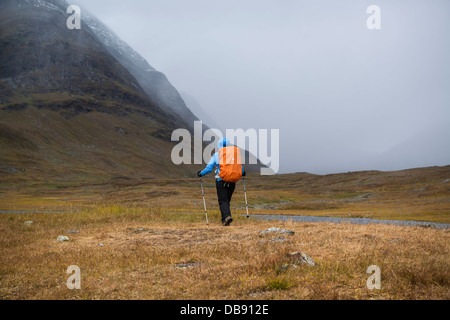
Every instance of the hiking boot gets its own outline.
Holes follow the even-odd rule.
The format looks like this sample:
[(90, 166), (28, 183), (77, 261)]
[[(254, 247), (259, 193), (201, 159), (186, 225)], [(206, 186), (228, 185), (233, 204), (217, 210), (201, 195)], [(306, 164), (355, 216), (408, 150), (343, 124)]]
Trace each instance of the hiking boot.
[(228, 218), (227, 216), (223, 222), (224, 227), (225, 226), (229, 226), (233, 220), (230, 215), (229, 217), (228, 215)]

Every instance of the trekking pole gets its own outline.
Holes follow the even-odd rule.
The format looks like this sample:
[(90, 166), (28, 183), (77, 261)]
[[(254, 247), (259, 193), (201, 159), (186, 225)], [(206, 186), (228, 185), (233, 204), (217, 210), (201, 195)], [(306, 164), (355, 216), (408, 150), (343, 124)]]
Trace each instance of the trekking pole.
[(248, 208), (247, 199), (246, 190), (245, 181), (245, 177), (244, 175), (243, 180), (244, 192), (245, 198), (245, 202), (246, 208), (247, 218), (249, 218)]
[(201, 187), (203, 199), (205, 213), (207, 225), (209, 225), (207, 213), (205, 198), (203, 186), (202, 177), (200, 177)]

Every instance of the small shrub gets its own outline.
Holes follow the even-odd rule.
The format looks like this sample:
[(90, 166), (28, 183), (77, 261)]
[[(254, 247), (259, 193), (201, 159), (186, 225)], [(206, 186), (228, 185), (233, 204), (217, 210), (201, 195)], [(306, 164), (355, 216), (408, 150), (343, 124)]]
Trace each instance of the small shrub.
[(293, 286), (292, 285), (288, 280), (284, 279), (275, 279), (268, 281), (267, 286), (269, 290), (286, 290)]

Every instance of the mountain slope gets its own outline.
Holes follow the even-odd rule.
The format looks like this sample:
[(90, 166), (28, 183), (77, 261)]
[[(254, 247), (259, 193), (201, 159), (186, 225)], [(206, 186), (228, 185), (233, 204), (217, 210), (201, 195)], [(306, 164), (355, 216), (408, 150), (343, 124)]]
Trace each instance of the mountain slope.
[(3, 0), (0, 4), (0, 130), (0, 173), (3, 183), (26, 181), (55, 181), (71, 183), (75, 181), (101, 181), (119, 176), (136, 177), (177, 177), (190, 173), (193, 169), (173, 165), (170, 160), (170, 152), (173, 144), (170, 140), (171, 132), (176, 128), (189, 126), (185, 119), (172, 112), (167, 112), (149, 96), (129, 70), (115, 58), (87, 25), (82, 23), (82, 30), (68, 30), (66, 24), (68, 4), (64, 1), (54, 0)]
[(148, 62), (126, 43), (122, 40), (109, 28), (94, 16), (85, 10), (83, 10), (83, 20), (89, 27), (98, 39), (113, 57), (117, 59), (136, 79), (144, 90), (157, 105), (167, 112), (180, 116), (192, 127), (194, 121), (198, 119), (189, 109), (186, 105), (182, 97), (172, 85), (164, 74), (154, 69)]
[(196, 99), (191, 95), (185, 92), (180, 92), (181, 95), (187, 106), (207, 127), (222, 130), (220, 131), (225, 132), (225, 130), (218, 125), (212, 118), (204, 109)]

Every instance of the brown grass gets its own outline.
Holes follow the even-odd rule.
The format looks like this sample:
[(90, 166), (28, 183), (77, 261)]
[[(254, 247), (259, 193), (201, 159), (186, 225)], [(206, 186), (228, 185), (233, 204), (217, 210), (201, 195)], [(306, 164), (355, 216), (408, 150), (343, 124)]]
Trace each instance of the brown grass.
[[(310, 215), (317, 216), (348, 217), (360, 217), (378, 219), (409, 220), (450, 223), (450, 166), (422, 168), (391, 172), (371, 171), (324, 175), (314, 175), (302, 173), (261, 177), (254, 173), (250, 173), (246, 180), (250, 211), (254, 214)], [(106, 183), (71, 185), (64, 183), (50, 182), (46, 185), (38, 184), (27, 184), (15, 187), (10, 184), (0, 199), (0, 210), (61, 210), (72, 211), (88, 207), (94, 208), (99, 205), (110, 205), (152, 207), (158, 207), (175, 212), (180, 211), (198, 212), (202, 210), (201, 190), (199, 180), (190, 178), (176, 179), (129, 179), (125, 177), (119, 177)], [(208, 208), (217, 208), (217, 199), (213, 176), (204, 177), (205, 194)], [(242, 183), (239, 181), (232, 202), (233, 207), (241, 212), (245, 211)]]
[[(213, 179), (204, 179), (210, 226), (205, 225), (199, 179), (129, 179), (124, 177), (114, 179), (107, 183), (70, 185), (57, 183), (14, 185), (4, 184), (0, 198), (0, 210), (30, 210), (25, 214), (0, 214), (0, 299), (336, 299), (450, 299), (450, 278), (449, 229), (379, 225), (362, 225), (319, 223), (270, 222), (244, 218), (236, 214), (245, 212), (242, 184), (238, 184), (232, 202), (232, 209), (235, 220), (230, 228), (221, 227)], [(450, 222), (450, 166), (390, 172), (372, 171), (320, 176), (302, 173), (261, 178), (251, 173), (246, 180), (251, 214), (283, 214), (352, 217)], [(81, 267), (82, 290), (70, 290), (66, 287), (67, 269), (71, 264)], [(381, 267), (381, 290), (368, 291), (366, 270), (371, 264)], [(296, 234), (281, 242), (269, 240), (280, 235), (260, 235), (259, 232), (273, 226), (294, 230)], [(288, 253), (301, 251), (312, 257), (317, 264), (313, 267), (306, 265), (292, 266)], [(70, 242), (58, 243), (56, 237), (66, 234), (71, 238)], [(67, 230), (79, 230), (78, 234), (67, 234)], [(28, 220), (35, 221), (30, 227), (23, 223)], [(179, 264), (189, 264), (188, 268), (179, 268)]]
[[(221, 227), (217, 212), (210, 212), (210, 226), (205, 225), (204, 216), (197, 214), (182, 214), (156, 208), (115, 206), (111, 207), (98, 206), (94, 209), (86, 209), (70, 214), (50, 214), (0, 215), (0, 298), (5, 299), (449, 299), (450, 277), (449, 260), (449, 230), (385, 225), (359, 225), (320, 223), (266, 222), (237, 217), (231, 227)], [(317, 264), (313, 267), (304, 265), (282, 269), (283, 265), (291, 263), (287, 254), (299, 250), (312, 257)], [(370, 265), (377, 265), (381, 268), (382, 290), (368, 290), (365, 284), (369, 275), (365, 272)], [(77, 265), (81, 268), (82, 290), (68, 290), (66, 268), (71, 265)], [(295, 230), (294, 236), (282, 236), (288, 240), (281, 242), (267, 241), (278, 235), (260, 235), (259, 232), (273, 226)], [(67, 234), (72, 241), (61, 243), (56, 241), (56, 237), (74, 229), (79, 230), (79, 234)], [(183, 263), (193, 263), (192, 267), (176, 268)], [(23, 224), (26, 220), (35, 221), (30, 227)]]

